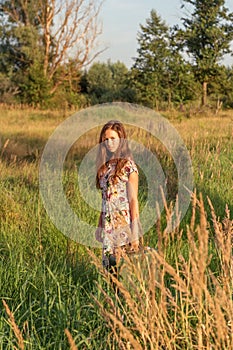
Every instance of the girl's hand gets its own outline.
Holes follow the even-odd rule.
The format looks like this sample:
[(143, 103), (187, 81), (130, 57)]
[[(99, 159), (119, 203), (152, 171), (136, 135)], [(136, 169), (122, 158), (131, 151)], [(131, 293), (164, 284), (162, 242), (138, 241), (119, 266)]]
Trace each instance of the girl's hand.
[(102, 243), (103, 242), (102, 233), (102, 228), (100, 227), (98, 227), (95, 233), (95, 237), (98, 242)]

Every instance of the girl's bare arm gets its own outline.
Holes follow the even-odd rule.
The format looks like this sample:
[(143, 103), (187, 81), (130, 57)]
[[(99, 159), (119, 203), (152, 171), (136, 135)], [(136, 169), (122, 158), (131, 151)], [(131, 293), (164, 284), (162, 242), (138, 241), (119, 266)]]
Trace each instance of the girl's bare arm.
[(133, 172), (129, 175), (128, 188), (128, 195), (130, 212), (131, 220), (132, 240), (132, 247), (137, 250), (139, 243), (140, 232), (139, 213), (138, 192), (138, 174), (137, 172)]

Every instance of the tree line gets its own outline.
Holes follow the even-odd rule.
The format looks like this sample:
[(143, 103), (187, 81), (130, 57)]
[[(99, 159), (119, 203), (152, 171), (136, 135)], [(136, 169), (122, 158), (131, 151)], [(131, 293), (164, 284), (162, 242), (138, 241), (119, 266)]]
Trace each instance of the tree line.
[(137, 54), (133, 59), (132, 67), (128, 68), (121, 62), (100, 62), (95, 61), (102, 50), (98, 50), (97, 41), (102, 32), (99, 17), (102, 3), (97, 0), (67, 0), (63, 2), (55, 0), (0, 0), (0, 103), (22, 103), (42, 107), (59, 108), (63, 106), (72, 106), (85, 107), (95, 104), (116, 101), (124, 101), (141, 104), (156, 109), (176, 107), (192, 103), (197, 103), (202, 105), (215, 104), (233, 108), (233, 66), (223, 64), (226, 53), (233, 55), (233, 14), (226, 8), (224, 0), (181, 0), (181, 25), (169, 27), (153, 8), (144, 24), (140, 24), (136, 39), (138, 44)]

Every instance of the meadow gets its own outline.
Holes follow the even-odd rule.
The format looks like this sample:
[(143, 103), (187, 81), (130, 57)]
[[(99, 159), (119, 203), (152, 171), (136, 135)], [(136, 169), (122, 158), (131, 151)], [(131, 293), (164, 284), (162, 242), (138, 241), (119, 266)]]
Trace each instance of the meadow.
[[(57, 349), (97, 349), (102, 350), (113, 349), (191, 349), (233, 349), (232, 252), (233, 220), (233, 111), (223, 111), (216, 115), (202, 113), (189, 118), (174, 112), (164, 114), (182, 137), (188, 149), (193, 165), (195, 188), (188, 211), (176, 229), (168, 234), (165, 228), (170, 217), (175, 193), (177, 177), (172, 160), (164, 148), (148, 135), (133, 130), (135, 139), (141, 137), (159, 159), (168, 177), (168, 201), (161, 216), (144, 236), (145, 244), (153, 248), (144, 254), (126, 259), (122, 264), (119, 280), (102, 270), (100, 248), (90, 249), (69, 239), (58, 230), (47, 215), (40, 196), (38, 172), (42, 150), (54, 129), (72, 113), (61, 111), (46, 111), (26, 108), (17, 110), (1, 106), (0, 111), (0, 276), (1, 283), (0, 294), (1, 301), (0, 322), (0, 350), (21, 349)], [(64, 172), (64, 190), (73, 208), (81, 207), (84, 218), (97, 223), (98, 212), (89, 208), (80, 196), (77, 186), (77, 173), (78, 165), (85, 153), (97, 141), (96, 130), (92, 130), (90, 135), (84, 135), (79, 142), (70, 152)], [(146, 189), (142, 173), (139, 189), (140, 206), (143, 206)]]

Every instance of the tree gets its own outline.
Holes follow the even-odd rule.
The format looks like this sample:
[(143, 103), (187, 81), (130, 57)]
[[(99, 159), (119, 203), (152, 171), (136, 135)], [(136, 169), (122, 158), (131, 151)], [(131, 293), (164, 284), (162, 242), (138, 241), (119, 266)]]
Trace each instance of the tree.
[(122, 62), (118, 61), (114, 63), (109, 61), (106, 63), (96, 62), (90, 67), (88, 71), (85, 75), (86, 85), (86, 90), (90, 97), (93, 104), (116, 101), (126, 101), (131, 102), (132, 97), (132, 93), (130, 89), (127, 84), (128, 70), (126, 66)]
[[(6, 2), (1, 1), (0, 14), (0, 72), (4, 75), (6, 80), (11, 81), (10, 88), (8, 92), (12, 91), (13, 95), (18, 95), (22, 89), (22, 87), (26, 81), (30, 68), (35, 63), (40, 60), (40, 48), (37, 44), (39, 39), (39, 30), (36, 18), (35, 6), (30, 6), (30, 11), (26, 14), (23, 10), (18, 12), (19, 3), (10, 1)], [(15, 24), (15, 21), (22, 24), (20, 26)], [(1, 89), (2, 91), (2, 84)]]
[(169, 38), (168, 42), (169, 48), (169, 54), (165, 62), (165, 66), (163, 78), (161, 84), (164, 91), (165, 100), (168, 102), (168, 106), (171, 107), (174, 103), (178, 103), (182, 105), (188, 101), (192, 100), (198, 95), (198, 90), (190, 64), (186, 62), (184, 58), (181, 54), (178, 46), (175, 40), (175, 36), (174, 32), (172, 28), (170, 28), (169, 33)]
[[(97, 37), (102, 32), (98, 22), (98, 17), (101, 5), (98, 1), (88, 0), (68, 0), (64, 1), (56, 0), (1, 0), (0, 5), (1, 24), (0, 25), (0, 47), (1, 51), (0, 60), (0, 65), (1, 71), (9, 72), (13, 70), (15, 76), (16, 82), (23, 86), (28, 84), (27, 80), (36, 71), (42, 76), (37, 80), (33, 77), (34, 84), (41, 84), (48, 89), (50, 94), (53, 94), (59, 86), (69, 79), (72, 72), (74, 75), (86, 65), (91, 63), (94, 58), (99, 54), (95, 47)], [(69, 69), (64, 68), (69, 64)]]
[(146, 25), (140, 25), (140, 31), (137, 39), (139, 47), (137, 51), (138, 55), (134, 60), (136, 60), (132, 68), (132, 72), (133, 82), (137, 91), (139, 100), (144, 104), (148, 105), (153, 108), (158, 106), (161, 94), (160, 84), (162, 76), (164, 72), (164, 62), (167, 58), (169, 54), (168, 43), (168, 27), (161, 19), (153, 9), (150, 14), (150, 18), (146, 19)]
[(222, 106), (228, 108), (232, 108), (233, 106), (233, 66), (230, 67), (222, 66), (222, 70), (219, 72), (222, 73), (218, 75), (217, 79), (216, 79), (212, 82), (210, 82), (208, 92), (209, 92), (209, 96), (216, 104), (216, 114), (220, 108), (221, 109)]
[[(166, 24), (156, 12), (155, 10), (151, 10), (150, 17), (146, 21), (146, 25), (140, 25), (140, 31), (138, 35), (138, 41), (139, 47), (137, 51), (138, 55), (135, 59), (135, 62), (131, 70), (132, 82), (137, 92), (137, 102), (144, 104), (152, 108), (158, 109), (162, 101), (166, 101), (170, 107), (174, 99), (180, 101), (186, 99), (187, 84), (190, 79), (189, 68), (177, 49), (174, 44), (173, 35), (169, 28)], [(181, 87), (184, 86), (184, 81), (186, 84), (185, 90)]]
[[(183, 49), (188, 55), (192, 65), (193, 65), (193, 70), (196, 78), (202, 86), (202, 105), (206, 105), (207, 101), (207, 88), (209, 83), (215, 79), (220, 74), (219, 70), (221, 70), (220, 63), (224, 55), (230, 52), (230, 44), (233, 38), (233, 13), (228, 13), (228, 9), (224, 6), (225, 2), (224, 0), (183, 0), (182, 8), (186, 8), (185, 3), (191, 5), (191, 14), (183, 18), (182, 19), (184, 29), (177, 28), (177, 38), (183, 47)], [(190, 8), (188, 9), (190, 14)]]
[[(41, 13), (39, 17), (40, 24), (43, 32), (44, 48), (45, 49), (43, 67), (45, 76), (46, 75), (51, 81), (62, 63), (63, 64), (71, 60), (76, 63), (73, 72), (81, 69), (86, 65), (90, 64), (99, 53), (100, 52), (94, 52), (97, 36), (101, 33), (101, 29), (98, 24), (98, 17), (101, 6), (98, 1), (88, 0), (67, 0), (64, 2), (57, 0), (40, 0), (40, 5)], [(61, 76), (54, 85), (52, 91), (54, 91), (62, 82), (67, 77), (66, 74), (61, 74)]]
[(105, 102), (103, 101), (102, 100), (104, 95), (111, 90), (113, 86), (112, 73), (107, 64), (103, 62), (97, 62), (92, 65), (88, 71), (87, 76), (87, 91), (88, 93), (91, 97), (94, 102), (94, 103)]

